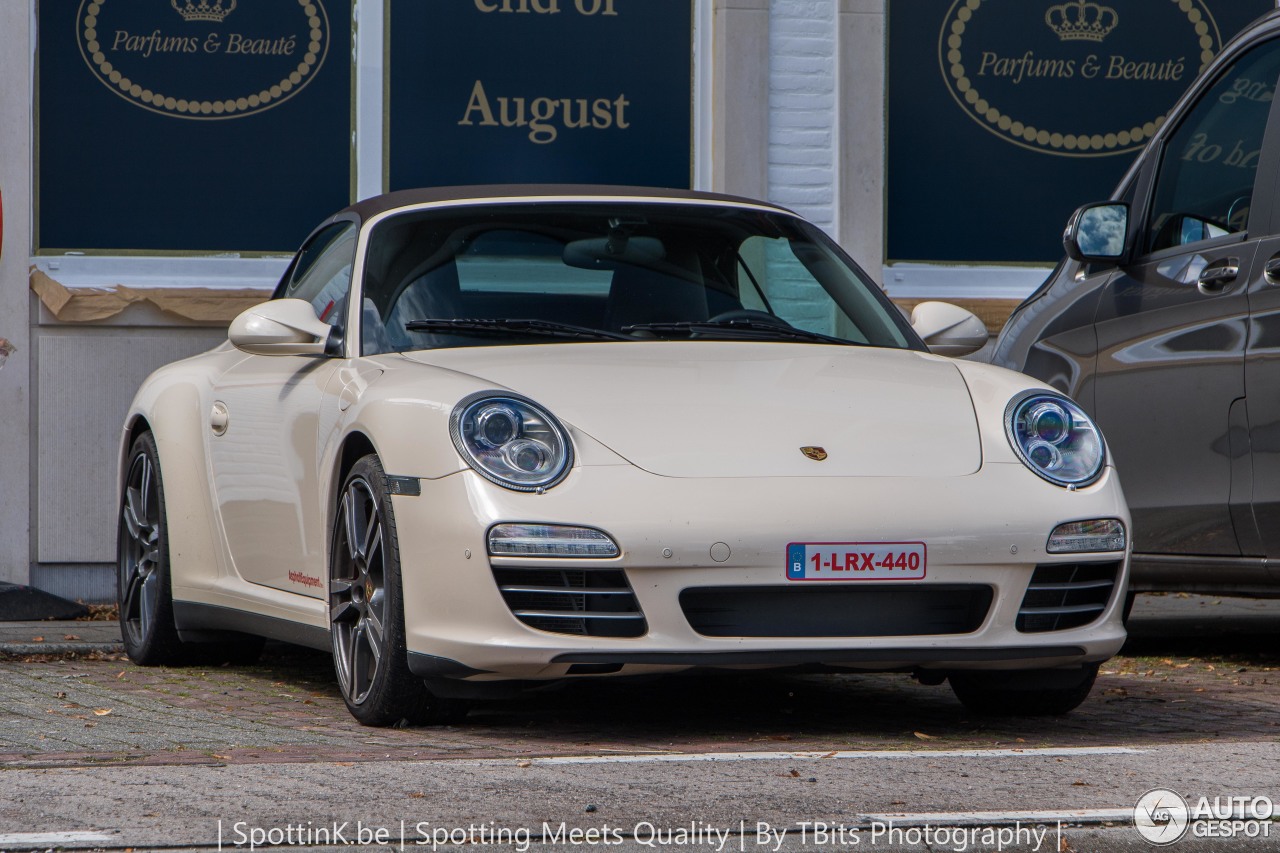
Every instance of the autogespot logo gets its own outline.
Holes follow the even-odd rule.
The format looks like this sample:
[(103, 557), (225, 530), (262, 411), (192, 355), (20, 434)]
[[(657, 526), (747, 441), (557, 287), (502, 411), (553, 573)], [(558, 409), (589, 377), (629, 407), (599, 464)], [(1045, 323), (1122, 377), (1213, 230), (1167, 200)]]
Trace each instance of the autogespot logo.
[(1160, 846), (1172, 844), (1180, 840), (1187, 832), (1190, 822), (1190, 811), (1186, 802), (1178, 793), (1165, 789), (1154, 789), (1144, 794), (1138, 801), (1134, 809), (1134, 824), (1138, 831), (1147, 841)]

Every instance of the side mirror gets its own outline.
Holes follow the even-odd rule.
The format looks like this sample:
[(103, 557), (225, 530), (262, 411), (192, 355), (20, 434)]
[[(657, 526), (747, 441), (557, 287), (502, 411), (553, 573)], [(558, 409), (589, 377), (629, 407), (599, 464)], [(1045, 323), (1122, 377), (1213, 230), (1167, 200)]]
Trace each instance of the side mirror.
[(324, 355), (333, 327), (318, 319), (310, 303), (299, 299), (280, 299), (265, 302), (247, 309), (235, 318), (230, 325), (228, 335), (230, 342), (240, 350), (257, 355)]
[(1124, 263), (1128, 253), (1127, 239), (1129, 220), (1129, 209), (1127, 203), (1105, 202), (1086, 205), (1078, 209), (1070, 219), (1063, 236), (1063, 242), (1066, 252), (1073, 260), (1085, 262), (1091, 261), (1115, 263)]
[(930, 301), (917, 304), (912, 311), (910, 321), (913, 328), (933, 353), (952, 357), (970, 354), (982, 348), (989, 341), (989, 334), (985, 325), (976, 315), (961, 307), (945, 302)]

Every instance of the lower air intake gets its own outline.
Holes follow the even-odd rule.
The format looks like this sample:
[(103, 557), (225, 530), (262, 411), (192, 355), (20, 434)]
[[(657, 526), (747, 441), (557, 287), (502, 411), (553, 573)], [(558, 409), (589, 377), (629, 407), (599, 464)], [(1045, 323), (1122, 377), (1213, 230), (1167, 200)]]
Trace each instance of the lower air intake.
[(623, 571), (618, 569), (561, 569), (534, 567), (493, 567), (494, 575), (504, 600), (511, 611), (522, 623), (539, 630), (555, 633), (599, 637), (639, 637), (647, 631), (646, 620)]
[(692, 588), (680, 593), (680, 603), (692, 629), (704, 636), (727, 637), (878, 637), (965, 634), (977, 630), (985, 619), (993, 598), (992, 588), (984, 585), (950, 584), (911, 585), (887, 584), (878, 585), (730, 587)]
[(1036, 567), (1019, 610), (1016, 625), (1018, 632), (1035, 633), (1065, 630), (1087, 625), (1100, 617), (1111, 599), (1121, 565), (1120, 561), (1103, 563), (1061, 564), (1045, 564)]

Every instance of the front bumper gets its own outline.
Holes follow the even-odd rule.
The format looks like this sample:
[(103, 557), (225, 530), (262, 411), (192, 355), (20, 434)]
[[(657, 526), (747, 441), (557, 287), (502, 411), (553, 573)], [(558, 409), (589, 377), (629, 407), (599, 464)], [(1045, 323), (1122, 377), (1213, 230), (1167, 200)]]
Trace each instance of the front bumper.
[[(421, 496), (394, 496), (405, 599), (407, 645), (413, 670), (422, 676), (477, 681), (557, 679), (579, 675), (630, 675), (707, 666), (739, 667), (824, 665), (871, 671), (1073, 667), (1105, 660), (1118, 652), (1126, 636), (1120, 621), (1128, 570), (1128, 554), (1055, 555), (1044, 552), (1049, 532), (1061, 522), (1095, 518), (1130, 519), (1112, 469), (1090, 487), (1072, 492), (1045, 483), (1019, 464), (989, 464), (971, 476), (932, 480), (917, 478), (764, 478), (684, 479), (655, 476), (625, 464), (577, 469), (564, 483), (542, 495), (508, 492), (469, 472), (423, 481)], [(855, 589), (895, 586), (910, 598), (915, 591), (990, 590), (989, 601), (973, 625), (949, 633), (884, 636), (762, 636), (712, 636), (694, 629), (680, 594), (712, 587), (787, 595), (786, 546), (793, 542), (920, 542), (928, 544), (927, 573), (921, 580), (802, 583), (803, 587), (841, 588), (840, 596), (859, 596)], [(643, 633), (634, 637), (584, 636), (540, 630), (519, 620), (498, 589), (494, 567), (623, 571), (644, 620)], [(1115, 566), (1114, 586), (1098, 618), (1077, 627), (1031, 633), (1018, 630), (1018, 614), (1037, 565), (1108, 564)], [(593, 526), (610, 534), (623, 551), (616, 559), (487, 557), (486, 532), (500, 521)]]

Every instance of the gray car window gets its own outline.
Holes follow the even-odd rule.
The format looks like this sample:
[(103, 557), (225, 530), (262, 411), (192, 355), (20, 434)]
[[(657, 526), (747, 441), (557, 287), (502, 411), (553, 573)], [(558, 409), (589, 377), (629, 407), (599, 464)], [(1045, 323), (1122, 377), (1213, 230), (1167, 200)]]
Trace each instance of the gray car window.
[(1147, 234), (1147, 250), (1156, 251), (1246, 231), (1263, 137), (1280, 70), (1280, 41), (1271, 41), (1248, 51), (1229, 67), (1189, 111), (1178, 128), (1168, 137), (1156, 182)]

